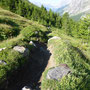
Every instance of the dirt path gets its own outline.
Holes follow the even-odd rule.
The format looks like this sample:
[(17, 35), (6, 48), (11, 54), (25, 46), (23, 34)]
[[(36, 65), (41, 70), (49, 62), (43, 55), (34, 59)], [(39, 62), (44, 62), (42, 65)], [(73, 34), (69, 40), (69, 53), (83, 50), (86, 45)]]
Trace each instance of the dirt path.
[[(45, 69), (46, 70), (50, 68), (55, 67), (56, 64), (55, 63), (53, 56), (53, 47), (51, 46), (49, 46), (48, 49), (50, 51), (51, 55), (48, 61), (48, 63)], [(42, 82), (43, 77), (41, 76), (40, 80), (38, 81), (41, 82)]]
[(48, 64), (46, 68), (46, 69), (50, 68), (55, 67), (56, 64), (54, 60), (53, 49), (53, 47), (51, 46), (49, 46), (48, 49), (52, 54), (51, 55), (49, 61), (48, 59)]

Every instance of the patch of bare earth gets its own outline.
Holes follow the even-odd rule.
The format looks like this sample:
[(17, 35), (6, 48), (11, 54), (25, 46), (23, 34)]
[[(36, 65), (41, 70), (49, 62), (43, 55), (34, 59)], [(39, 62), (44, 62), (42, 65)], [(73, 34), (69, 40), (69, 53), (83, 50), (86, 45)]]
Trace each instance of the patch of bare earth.
[[(53, 50), (53, 46), (52, 45), (48, 47), (49, 52), (50, 50), (51, 55), (48, 61), (48, 63), (45, 69), (46, 71), (48, 69), (56, 66), (56, 64), (54, 60)], [(38, 81), (41, 82), (42, 82), (43, 77), (41, 76), (40, 80)]]
[(51, 68), (56, 66), (56, 64), (54, 60), (53, 50), (53, 46), (52, 45), (48, 47), (49, 52), (50, 50), (51, 56), (49, 60), (48, 59), (48, 64), (46, 68), (47, 69)]

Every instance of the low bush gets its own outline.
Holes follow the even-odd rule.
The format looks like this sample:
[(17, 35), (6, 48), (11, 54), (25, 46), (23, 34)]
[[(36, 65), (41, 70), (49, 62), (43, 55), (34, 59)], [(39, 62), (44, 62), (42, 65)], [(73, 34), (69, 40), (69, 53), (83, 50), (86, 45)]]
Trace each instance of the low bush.
[(45, 32), (39, 28), (34, 26), (29, 26), (25, 28), (21, 31), (22, 36), (23, 34), (23, 39), (27, 41), (34, 40), (42, 42), (46, 42), (48, 38)]
[(4, 63), (0, 64), (0, 83), (1, 83), (6, 80), (7, 80), (8, 77), (10, 77), (13, 71), (18, 69), (18, 68), (22, 67), (23, 64), (25, 64), (26, 58), (23, 57), (23, 55), (16, 51), (13, 51), (15, 50), (8, 48), (10, 49), (6, 49), (0, 52), (0, 60), (2, 60), (7, 64), (2, 64)]
[(19, 31), (20, 30), (16, 27), (17, 28), (1, 28), (0, 26), (0, 40), (4, 40), (18, 35)]

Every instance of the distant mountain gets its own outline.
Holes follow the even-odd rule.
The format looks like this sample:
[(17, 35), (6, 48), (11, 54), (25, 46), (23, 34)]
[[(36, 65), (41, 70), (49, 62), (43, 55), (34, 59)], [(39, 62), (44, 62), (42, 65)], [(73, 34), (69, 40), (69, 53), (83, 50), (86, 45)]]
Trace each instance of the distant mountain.
[(47, 9), (48, 12), (50, 9), (54, 12), (57, 12), (55, 11), (59, 8), (54, 8), (54, 7), (50, 5), (45, 5), (47, 6), (43, 6)]
[(64, 10), (67, 6), (68, 8), (68, 4), (64, 6), (62, 6), (62, 7), (57, 9), (56, 11), (58, 14), (59, 12), (61, 16), (64, 12)]
[(83, 15), (90, 13), (90, 0), (72, 0), (69, 4), (64, 7), (61, 8), (57, 10), (57, 12), (61, 12), (62, 14), (66, 12), (68, 12), (70, 15), (71, 16), (73, 17), (73, 15), (75, 19), (75, 16), (79, 16), (79, 18)]
[(57, 9), (53, 8), (47, 6), (46, 8), (48, 12), (50, 9), (54, 12), (56, 12)]

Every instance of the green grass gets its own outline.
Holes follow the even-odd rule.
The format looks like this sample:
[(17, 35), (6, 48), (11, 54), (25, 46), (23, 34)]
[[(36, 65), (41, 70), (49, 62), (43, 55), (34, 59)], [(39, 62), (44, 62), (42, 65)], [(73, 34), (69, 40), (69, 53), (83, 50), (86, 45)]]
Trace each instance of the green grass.
[(64, 34), (63, 30), (59, 29), (52, 27), (54, 28), (51, 28), (53, 32), (48, 35), (49, 36), (53, 36), (51, 37), (56, 36), (57, 36), (61, 38), (62, 40), (66, 40), (70, 42), (73, 46), (79, 48), (90, 61), (90, 54), (89, 56), (90, 52), (90, 40), (87, 41), (87, 40), (77, 38), (69, 36), (68, 36), (65, 34)]
[(1, 7), (0, 9), (0, 40), (5, 40), (6, 39), (15, 37), (15, 36), (19, 35), (20, 31), (24, 28), (28, 26), (32, 26), (35, 27), (35, 26), (40, 28), (44, 31), (45, 31), (48, 29), (42, 25), (38, 24), (39, 23), (31, 20), (29, 20), (27, 19), (18, 15), (11, 12), (3, 9)]
[[(88, 90), (90, 82), (89, 81), (90, 78), (89, 73), (90, 67), (89, 69), (90, 59), (90, 41), (88, 41), (88, 45), (82, 43), (87, 41), (83, 40), (68, 36), (64, 34), (63, 30), (58, 29), (53, 27), (51, 27), (52, 33), (51, 33), (47, 36), (57, 36), (61, 37), (61, 40), (51, 40), (48, 44), (48, 45), (52, 45), (53, 47), (54, 58), (57, 65), (57, 66), (61, 63), (65, 63), (71, 68), (72, 72), (72, 74), (65, 77), (61, 80), (61, 82), (56, 81), (52, 80), (47, 80), (46, 77), (48, 71), (45, 71), (43, 76), (44, 78), (42, 82), (42, 90), (79, 90)], [(31, 47), (28, 43), (31, 40), (33, 40), (32, 37), (37, 38), (37, 36), (38, 35), (34, 35), (34, 32), (37, 31), (39, 31), (38, 38), (39, 41), (44, 41), (45, 43), (48, 38), (45, 34), (47, 30), (47, 29), (45, 26), (41, 25), (37, 22), (30, 20), (29, 20), (11, 12), (0, 8), (0, 29), (1, 33), (0, 42), (0, 48), (7, 47), (7, 49), (1, 52), (0, 53), (0, 59), (1, 59), (5, 60), (8, 64), (7, 66), (1, 65), (0, 66), (1, 69), (0, 74), (0, 81), (2, 81), (6, 80), (7, 77), (6, 76), (8, 71), (10, 73), (8, 76), (11, 74), (12, 71), (19, 67), (18, 59), (23, 61), (22, 56), (17, 52), (13, 52), (12, 48), (17, 45), (23, 46), (29, 48), (30, 51)], [(15, 31), (16, 29), (16, 33)], [(9, 36), (10, 35), (12, 36)], [(1, 39), (2, 38), (4, 39)]]
[[(1, 8), (0, 9), (0, 30), (1, 30), (0, 34), (1, 32), (0, 36), (1, 34), (0, 40), (1, 38), (0, 44), (0, 48), (11, 46), (14, 45), (12, 44), (18, 41), (18, 40), (22, 40), (23, 38), (23, 37), (20, 32), (21, 31), (26, 27), (31, 26), (31, 27), (35, 27), (39, 28), (43, 31), (47, 31), (47, 28), (44, 26), (40, 24), (37, 24), (39, 23), (31, 20), (29, 20), (25, 18), (13, 13), (7, 10), (5, 10)], [(15, 29), (17, 32), (18, 33), (15, 32), (14, 34)], [(10, 37), (10, 33), (12, 33), (11, 35)], [(15, 35), (12, 35), (13, 34)]]
[(46, 79), (46, 77), (48, 70), (46, 70), (43, 74), (43, 78), (41, 88), (42, 86), (42, 90), (89, 90), (90, 86), (90, 80), (89, 82), (90, 76), (90, 54), (89, 56), (90, 52), (90, 43), (88, 40), (88, 44), (83, 44), (84, 40), (83, 39), (83, 43), (81, 39), (79, 39), (65, 35), (66, 34), (63, 34), (62, 30), (57, 29), (53, 28), (52, 27), (53, 31), (53, 32), (48, 35), (51, 36), (57, 36), (61, 38), (61, 41), (60, 39), (58, 40), (51, 40), (48, 42), (48, 46), (50, 46), (51, 44), (53, 51), (54, 59), (57, 67), (59, 65), (62, 63), (64, 63), (68, 65), (72, 71), (72, 74), (71, 74), (67, 76), (62, 78), (60, 82), (55, 80), (50, 80)]
[[(29, 42), (31, 39), (28, 40), (27, 37), (25, 40), (24, 37), (25, 37), (24, 34), (27, 34), (30, 32), (30, 33), (35, 32), (31, 29), (35, 29), (35, 31), (37, 30), (39, 31), (40, 29), (40, 32), (44, 33), (44, 34), (39, 33), (41, 34), (39, 36), (42, 41), (44, 41), (43, 38), (44, 35), (46, 31), (47, 31), (47, 28), (45, 26), (38, 24), (39, 23), (31, 20), (29, 20), (27, 19), (11, 12), (3, 9), (1, 7), (0, 9), (0, 48), (2, 48), (6, 47), (6, 49), (2, 51), (0, 51), (0, 60), (4, 60), (7, 64), (7, 65), (0, 64), (0, 86), (1, 84), (1, 83), (5, 81), (9, 76), (10, 78), (10, 76), (14, 70), (16, 70), (21, 66), (19, 65), (24, 65), (27, 58), (23, 58), (23, 57), (20, 53), (13, 51), (13, 47), (17, 45), (19, 46), (23, 46), (29, 49), (29, 51), (34, 47), (31, 45), (29, 45)], [(23, 35), (22, 33), (23, 31), (24, 33)], [(27, 31), (28, 29), (28, 33)]]
[[(25, 63), (27, 59), (23, 57), (23, 55), (16, 51), (15, 52), (12, 48), (8, 48), (6, 49), (1, 52), (0, 53), (0, 59), (6, 62), (7, 64), (6, 65), (0, 64), (0, 85), (4, 80), (8, 80), (6, 79), (10, 77), (11, 74), (12, 76), (12, 72), (16, 70), (22, 66), (23, 64), (24, 66), (24, 62)], [(2, 87), (1, 85), (0, 87)]]

